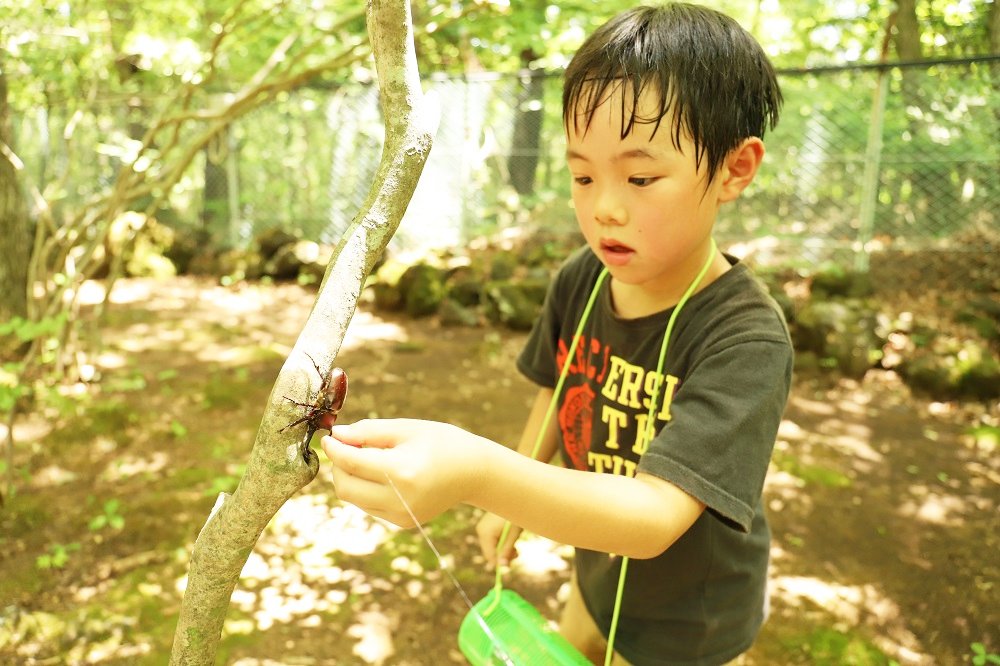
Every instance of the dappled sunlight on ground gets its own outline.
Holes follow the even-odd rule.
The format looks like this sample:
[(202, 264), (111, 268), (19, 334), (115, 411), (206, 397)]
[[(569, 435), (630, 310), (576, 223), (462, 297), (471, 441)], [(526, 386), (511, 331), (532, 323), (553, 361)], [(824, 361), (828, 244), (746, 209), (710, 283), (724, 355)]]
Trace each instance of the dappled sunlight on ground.
[[(167, 661), (191, 547), (219, 491), (231, 492), (240, 479), (271, 385), (308, 315), (315, 293), (294, 284), (221, 286), (209, 280), (185, 278), (171, 281), (122, 280), (113, 293), (102, 353), (91, 359), (102, 382), (70, 386), (66, 414), (32, 413), (16, 423), (18, 490), (0, 515), (0, 663), (162, 664)], [(1000, 476), (996, 430), (968, 430), (967, 405), (922, 401), (909, 394), (891, 373), (879, 373), (860, 382), (799, 377), (779, 433), (764, 492), (772, 527), (772, 616), (744, 664), (968, 664), (970, 642), (981, 641), (997, 651), (998, 515)], [(467, 608), (419, 533), (390, 526), (336, 500), (325, 458), (319, 476), (276, 513), (247, 561), (227, 614), (218, 663), (257, 666), (324, 664), (442, 665), (463, 663), (455, 638)], [(341, 416), (345, 423), (369, 416), (412, 416), (453, 422), (510, 445), (516, 441), (535, 389), (513, 369), (525, 335), (507, 331), (442, 327), (433, 320), (371, 314), (363, 306), (353, 318), (338, 363), (351, 374), (351, 394)], [(525, 533), (503, 582), (551, 619), (557, 617), (568, 582), (570, 549)], [(443, 560), (474, 603), (491, 589), (495, 577), (482, 560), (474, 530), (478, 511), (462, 506), (426, 526)], [(113, 499), (124, 527), (89, 527)], [(65, 562), (44, 570), (35, 559), (64, 550)]]
[[(129, 305), (155, 314), (155, 320), (130, 322), (113, 341), (119, 352), (105, 351), (98, 359), (100, 366), (109, 369), (123, 366), (124, 357), (150, 351), (173, 351), (201, 361), (237, 366), (251, 362), (263, 352), (282, 358), (288, 355), (308, 315), (315, 293), (297, 285), (275, 285), (243, 284), (237, 287), (228, 287), (192, 278), (179, 278), (169, 283), (140, 279), (118, 281), (111, 295), (111, 302), (117, 305)], [(366, 311), (358, 311), (352, 319), (342, 346), (343, 350), (357, 349), (373, 342), (405, 343), (408, 337), (404, 328)], [(163, 326), (165, 320), (171, 322), (170, 326)]]
[[(343, 504), (324, 492), (294, 496), (281, 508), (262, 535), (242, 571), (240, 582), (232, 597), (232, 611), (225, 622), (224, 635), (248, 635), (269, 630), (278, 625), (294, 624), (304, 629), (320, 628), (332, 618), (350, 617), (345, 636), (353, 641), (351, 652), (363, 664), (391, 663), (400, 627), (401, 615), (369, 600), (375, 592), (395, 594), (418, 604), (435, 603), (435, 598), (459, 599), (438, 566), (446, 567), (460, 578), (469, 577), (456, 562), (455, 553), (444, 553), (439, 566), (433, 551), (415, 531), (405, 531), (369, 516), (351, 505)], [(542, 537), (525, 535), (519, 543), (519, 554), (506, 578), (513, 585), (535, 578), (545, 582), (556, 572), (567, 576), (571, 550)], [(484, 584), (492, 579), (483, 568), (481, 580)], [(436, 531), (432, 523), (429, 533)]]
[[(965, 562), (977, 560), (969, 541), (984, 538), (983, 547), (995, 548), (996, 536), (987, 525), (995, 522), (998, 494), (987, 490), (990, 471), (997, 468), (966, 447), (956, 447), (960, 430), (954, 425), (914, 417), (909, 396), (893, 378), (860, 386), (855, 382), (841, 382), (837, 387), (817, 385), (793, 397), (779, 433), (765, 491), (774, 531), (772, 596), (779, 611), (778, 626), (772, 621), (764, 631), (787, 632), (792, 625), (806, 637), (826, 626), (847, 638), (862, 630), (870, 643), (901, 664), (959, 663), (959, 653), (952, 654), (953, 660), (940, 660), (940, 647), (930, 650), (943, 633), (968, 626), (972, 598), (985, 599), (978, 583), (996, 575), (997, 565), (988, 566), (970, 582)], [(975, 633), (970, 640), (989, 638)]]
[(863, 624), (869, 623), (879, 628), (879, 632), (872, 641), (889, 654), (895, 654), (902, 664), (920, 665), (933, 663), (929, 656), (922, 652), (919, 640), (906, 627), (905, 618), (898, 605), (873, 584), (849, 586), (817, 578), (796, 576), (780, 576), (771, 581), (772, 595), (778, 595), (787, 606), (804, 610), (819, 609), (835, 618), (834, 628), (846, 631)]
[[(349, 597), (369, 595), (374, 585), (382, 584), (365, 571), (337, 566), (345, 555), (361, 557), (370, 555), (380, 548), (395, 532), (383, 523), (372, 519), (355, 507), (332, 502), (322, 495), (300, 495), (289, 500), (276, 515), (261, 538), (242, 571), (241, 582), (232, 599), (234, 606), (254, 619), (254, 629), (267, 630), (275, 623), (301, 622), (306, 626), (316, 623), (320, 613), (337, 614)], [(229, 630), (241, 628), (242, 624), (232, 624)]]
[(554, 573), (563, 572), (568, 574), (573, 553), (573, 549), (554, 542), (546, 538), (530, 534), (523, 533), (517, 542), (518, 556), (512, 561), (511, 566), (515, 572), (529, 576), (540, 576), (549, 577)]

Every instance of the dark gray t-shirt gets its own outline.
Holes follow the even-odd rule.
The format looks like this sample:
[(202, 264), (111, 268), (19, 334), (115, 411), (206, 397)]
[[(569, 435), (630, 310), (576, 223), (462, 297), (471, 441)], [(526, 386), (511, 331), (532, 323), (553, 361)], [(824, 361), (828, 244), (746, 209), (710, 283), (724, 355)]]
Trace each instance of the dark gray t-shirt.
[[(662, 380), (655, 371), (670, 310), (636, 319), (624, 320), (614, 315), (608, 279), (602, 286), (570, 366), (557, 411), (564, 463), (571, 468), (632, 476), (638, 471), (666, 479), (707, 505), (707, 510), (677, 542), (657, 558), (629, 561), (615, 649), (636, 666), (667, 664), (706, 665), (723, 663), (749, 648), (762, 623), (770, 536), (762, 504), (762, 486), (790, 386), (793, 354), (789, 335), (779, 307), (746, 267), (729, 258), (734, 267), (688, 301), (678, 316), (669, 343)], [(550, 287), (542, 314), (516, 364), (523, 374), (542, 387), (554, 388), (587, 299), (603, 267), (587, 247), (571, 256)], [(587, 608), (606, 636), (609, 632), (621, 557), (577, 548), (576, 573)], [(655, 435), (649, 443), (638, 437), (648, 416), (650, 395), (660, 382)], [(643, 506), (635, 511), (657, 511), (656, 506)]]

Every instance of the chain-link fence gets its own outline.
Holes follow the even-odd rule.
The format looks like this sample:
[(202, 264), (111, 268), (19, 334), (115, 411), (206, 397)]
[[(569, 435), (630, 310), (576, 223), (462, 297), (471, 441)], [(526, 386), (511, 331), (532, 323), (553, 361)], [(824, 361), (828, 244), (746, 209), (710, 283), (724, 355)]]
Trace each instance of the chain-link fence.
[[(779, 127), (767, 137), (766, 161), (752, 188), (735, 204), (725, 207), (717, 230), (721, 242), (753, 244), (757, 250), (783, 260), (855, 262), (864, 265), (869, 250), (887, 245), (961, 248), (975, 228), (997, 229), (1000, 203), (1000, 57), (941, 62), (779, 72), (785, 100)], [(174, 192), (164, 218), (171, 223), (206, 230), (221, 244), (243, 245), (264, 228), (279, 227), (330, 243), (337, 239), (361, 207), (380, 155), (383, 127), (376, 86), (352, 84), (333, 90), (301, 90), (239, 119), (197, 159)], [(440, 128), (419, 185), (394, 243), (404, 249), (462, 244), (472, 238), (526, 223), (559, 230), (575, 229), (564, 166), (559, 74), (536, 72), (513, 76), (427, 77), (424, 88), (438, 96), (442, 110)], [(82, 205), (87, 185), (111, 181), (117, 159), (127, 157), (128, 137), (115, 137), (114, 117), (137, 123), (132, 111), (94, 110), (95, 124), (75, 137), (77, 155), (84, 155), (90, 141), (98, 158), (69, 168), (61, 205)], [(16, 129), (21, 151), (41, 174), (72, 157), (55, 151), (47, 132), (60, 126), (60, 118), (22, 115)]]

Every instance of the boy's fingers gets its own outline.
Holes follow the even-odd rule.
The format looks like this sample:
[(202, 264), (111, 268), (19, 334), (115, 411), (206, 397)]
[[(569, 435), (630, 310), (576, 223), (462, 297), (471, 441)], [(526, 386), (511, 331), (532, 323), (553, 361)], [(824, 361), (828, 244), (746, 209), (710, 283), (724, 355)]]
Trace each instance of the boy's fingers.
[(331, 426), (331, 435), (341, 442), (359, 448), (388, 448), (396, 445), (401, 440), (401, 433), (406, 431), (400, 427), (399, 422), (394, 420), (370, 419), (365, 419), (352, 424)]
[(345, 443), (335, 437), (325, 436), (321, 440), (321, 444), (324, 451), (333, 463), (335, 468), (335, 477), (338, 470), (346, 474), (379, 484), (385, 484), (382, 459), (383, 451), (377, 448), (364, 449), (349, 442)]

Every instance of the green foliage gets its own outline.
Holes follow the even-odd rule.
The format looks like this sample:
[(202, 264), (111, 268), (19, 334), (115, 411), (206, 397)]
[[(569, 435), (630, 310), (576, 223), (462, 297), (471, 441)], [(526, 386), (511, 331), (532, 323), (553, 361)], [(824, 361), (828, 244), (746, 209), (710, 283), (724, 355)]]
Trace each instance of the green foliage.
[(800, 479), (806, 483), (836, 488), (844, 488), (852, 485), (851, 479), (841, 472), (815, 464), (805, 463), (796, 457), (780, 451), (775, 451), (772, 457), (774, 464), (780, 469)]
[(101, 513), (96, 516), (89, 521), (88, 526), (91, 531), (99, 531), (107, 527), (116, 530), (123, 529), (125, 522), (119, 511), (121, 504), (119, 500), (115, 499), (110, 499), (105, 502)]
[(35, 564), (38, 569), (45, 570), (64, 567), (68, 561), (71, 553), (80, 550), (80, 544), (77, 542), (66, 544), (54, 544), (49, 547), (48, 552), (37, 557)]
[(38, 338), (58, 336), (62, 331), (69, 315), (65, 312), (61, 312), (55, 316), (33, 321), (20, 317), (14, 317), (5, 322), (0, 322), (0, 337), (13, 336), (21, 342), (29, 342)]
[(989, 451), (997, 450), (1000, 446), (1000, 427), (995, 426), (984, 423), (969, 427), (965, 433), (971, 437), (977, 448)]
[(170, 424), (170, 431), (172, 435), (176, 438), (182, 438), (188, 436), (188, 428), (179, 421), (177, 419), (173, 419)]
[(203, 491), (203, 495), (213, 497), (223, 493), (231, 494), (236, 488), (245, 471), (245, 465), (239, 465), (234, 473), (215, 477), (213, 478), (209, 487)]
[(796, 638), (795, 643), (808, 655), (809, 663), (818, 666), (874, 666), (879, 665), (892, 666), (897, 664), (868, 641), (856, 635), (846, 633), (830, 628), (819, 628), (807, 635)]
[(7, 363), (0, 366), (0, 412), (6, 413), (10, 411), (20, 399), (24, 398), (30, 394), (30, 387), (18, 382), (18, 376), (21, 369), (22, 365), (18, 363)]
[(1000, 665), (1000, 655), (987, 650), (984, 644), (980, 642), (971, 643), (972, 655), (971, 659), (973, 666), (984, 666), (990, 664)]

